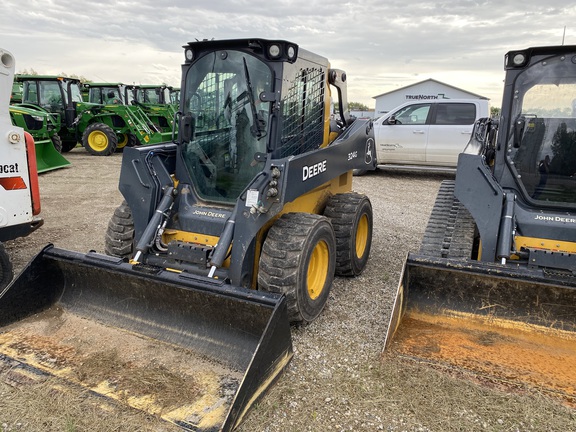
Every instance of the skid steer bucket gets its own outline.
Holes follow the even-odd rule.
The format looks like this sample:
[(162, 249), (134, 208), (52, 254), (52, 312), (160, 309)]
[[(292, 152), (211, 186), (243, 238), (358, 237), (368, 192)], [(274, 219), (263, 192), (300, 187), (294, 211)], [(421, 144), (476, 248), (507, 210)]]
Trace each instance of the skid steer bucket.
[(570, 404), (576, 404), (576, 291), (573, 279), (520, 267), (509, 267), (472, 261), (436, 258), (418, 255), (409, 255), (403, 270), (385, 342), (385, 349), (411, 359), (415, 359), (467, 373), (482, 381), (527, 388), (535, 388), (557, 397)]
[(214, 279), (148, 268), (144, 271), (124, 261), (92, 252), (82, 254), (55, 248), (50, 245), (37, 255), (0, 296), (0, 376), (14, 383), (25, 383), (34, 377), (47, 376), (81, 385), (97, 393), (161, 417), (189, 431), (229, 431), (236, 426), (250, 407), (276, 379), (292, 357), (291, 335), (284, 297), (231, 286)]
[(70, 165), (70, 162), (56, 150), (51, 140), (43, 140), (35, 142), (36, 159), (38, 171), (38, 173), (42, 173), (53, 170), (63, 168)]

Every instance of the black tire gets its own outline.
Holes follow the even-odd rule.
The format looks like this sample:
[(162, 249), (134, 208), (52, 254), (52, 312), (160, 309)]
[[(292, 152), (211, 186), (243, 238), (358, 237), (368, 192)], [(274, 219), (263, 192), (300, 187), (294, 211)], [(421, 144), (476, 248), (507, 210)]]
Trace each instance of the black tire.
[(62, 153), (63, 151), (63, 144), (61, 139), (59, 135), (58, 134), (54, 134), (51, 138), (52, 143), (54, 147), (58, 153)]
[(115, 209), (114, 213), (109, 222), (105, 238), (105, 253), (109, 255), (124, 258), (131, 258), (133, 250), (134, 240), (134, 225), (132, 213), (125, 200), (120, 206)]
[(289, 320), (294, 323), (308, 323), (313, 321), (322, 311), (327, 301), (334, 276), (336, 257), (336, 245), (334, 231), (329, 220), (324, 216), (302, 213), (288, 213), (278, 219), (270, 229), (263, 245), (259, 266), (258, 280), (259, 290), (286, 294)]
[(11, 261), (9, 256), (5, 249), (4, 245), (0, 242), (0, 290), (4, 289), (13, 279), (13, 269)]
[(66, 153), (70, 151), (76, 147), (78, 143), (74, 141), (63, 141), (62, 144), (62, 153)]
[(102, 123), (93, 123), (87, 127), (82, 136), (82, 143), (85, 148), (90, 154), (98, 156), (109, 156), (115, 152), (118, 142), (118, 137), (111, 127)]
[(352, 192), (331, 196), (323, 214), (330, 219), (335, 232), (336, 242), (336, 276), (356, 276), (362, 273), (367, 264), (369, 258), (372, 240), (373, 224), (373, 215), (371, 203), (367, 196)]
[(353, 172), (353, 176), (361, 176), (365, 175), (368, 171), (369, 170), (361, 169), (354, 169)]
[(454, 196), (455, 180), (446, 180), (442, 182), (433, 208), (424, 234), (419, 254), (439, 258), (451, 258), (464, 260), (471, 259), (474, 248), (475, 232), (476, 232), (474, 220), (467, 210)]
[(131, 147), (136, 147), (141, 145), (141, 143), (136, 135), (132, 134), (129, 134), (129, 141), (128, 146)]

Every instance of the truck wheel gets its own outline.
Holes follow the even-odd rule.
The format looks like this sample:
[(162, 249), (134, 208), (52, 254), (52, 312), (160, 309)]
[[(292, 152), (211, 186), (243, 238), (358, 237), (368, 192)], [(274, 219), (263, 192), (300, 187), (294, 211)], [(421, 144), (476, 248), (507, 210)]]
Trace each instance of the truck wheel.
[(82, 138), (82, 143), (85, 148), (90, 154), (98, 156), (109, 156), (115, 152), (118, 142), (118, 138), (112, 128), (102, 123), (95, 123), (88, 126), (84, 132)]
[(367, 196), (352, 192), (331, 196), (323, 214), (330, 219), (335, 232), (337, 253), (336, 258), (336, 275), (343, 276), (357, 276), (363, 271), (368, 261), (372, 242), (373, 220), (372, 206)]
[(132, 256), (134, 240), (134, 224), (132, 214), (128, 205), (125, 200), (120, 206), (115, 209), (114, 213), (109, 222), (105, 238), (105, 253), (109, 255), (124, 258), (129, 258)]
[(63, 144), (61, 139), (59, 135), (58, 134), (54, 134), (51, 138), (52, 143), (55, 149), (58, 153), (62, 153), (63, 149)]
[(13, 277), (13, 269), (12, 264), (3, 244), (0, 242), (0, 291), (4, 288), (12, 281)]
[(271, 292), (286, 294), (290, 323), (310, 323), (320, 314), (326, 303), (334, 276), (336, 248), (334, 232), (329, 220), (325, 216), (303, 213), (290, 213), (282, 216), (270, 229), (263, 245), (259, 266), (258, 283), (260, 289)]
[(129, 141), (127, 145), (130, 147), (136, 147), (141, 145), (141, 143), (136, 135), (135, 135), (131, 133), (129, 135)]

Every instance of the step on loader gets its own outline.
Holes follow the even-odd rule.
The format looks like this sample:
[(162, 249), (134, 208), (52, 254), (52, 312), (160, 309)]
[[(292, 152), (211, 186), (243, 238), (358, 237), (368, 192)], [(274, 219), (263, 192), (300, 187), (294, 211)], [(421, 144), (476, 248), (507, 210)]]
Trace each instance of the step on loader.
[(22, 128), (12, 124), (9, 106), (14, 76), (15, 60), (12, 54), (7, 50), (0, 48), (0, 152), (2, 156), (2, 162), (0, 166), (0, 296), (13, 277), (13, 269), (11, 260), (2, 242), (26, 236), (42, 226), (43, 221), (40, 215), (40, 196), (36, 163), (35, 144), (32, 136)]
[[(309, 324), (323, 311), (335, 275), (351, 277), (361, 274), (367, 263), (371, 247), (373, 215), (369, 197), (352, 191), (352, 169), (375, 169), (372, 122), (348, 116), (345, 72), (331, 68), (327, 60), (288, 41), (256, 39), (191, 42), (184, 47), (177, 142), (129, 148), (124, 150), (119, 187), (125, 199), (111, 217), (106, 235), (106, 256), (93, 252), (83, 254), (47, 246), (27, 266), (0, 298), (0, 357), (16, 371), (51, 374), (159, 416), (189, 431), (229, 431), (241, 422), (248, 410), (287, 366), (293, 354), (289, 323)], [(331, 91), (338, 92), (339, 116), (331, 119)], [(178, 397), (165, 399), (170, 391)]]
[(505, 85), (500, 119), (481, 119), (476, 123), (470, 143), (459, 157), (455, 181), (444, 181), (441, 186), (418, 253), (409, 253), (403, 270), (384, 349), (405, 356), (471, 372), (481, 380), (513, 387), (538, 389), (572, 404), (576, 402), (576, 282), (576, 126), (575, 108), (576, 80), (576, 46), (551, 46), (512, 51), (505, 56)]

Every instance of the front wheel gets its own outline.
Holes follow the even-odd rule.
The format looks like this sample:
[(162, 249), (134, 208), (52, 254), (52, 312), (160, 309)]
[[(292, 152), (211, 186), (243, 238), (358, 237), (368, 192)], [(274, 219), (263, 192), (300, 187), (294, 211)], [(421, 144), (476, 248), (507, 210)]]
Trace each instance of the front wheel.
[(259, 288), (266, 291), (286, 294), (289, 320), (294, 323), (308, 323), (313, 321), (323, 309), (327, 301), (334, 277), (336, 254), (336, 242), (332, 226), (326, 217), (314, 214), (300, 213), (290, 213), (282, 216), (270, 229), (263, 245), (259, 266), (258, 279)]
[(58, 134), (54, 134), (51, 138), (51, 139), (53, 146), (58, 153), (62, 153), (63, 149), (63, 144), (61, 139), (59, 135)]
[(4, 288), (12, 281), (13, 275), (13, 269), (11, 261), (9, 256), (5, 249), (4, 245), (0, 242), (0, 291)]
[(88, 126), (84, 132), (82, 138), (82, 143), (85, 148), (90, 154), (98, 156), (108, 156), (114, 153), (118, 144), (118, 137), (111, 127), (102, 123), (95, 123)]
[(129, 258), (132, 256), (134, 240), (134, 223), (131, 211), (126, 201), (124, 201), (120, 206), (115, 209), (114, 213), (109, 222), (105, 238), (105, 253), (109, 255), (124, 258)]
[(371, 248), (373, 227), (373, 215), (371, 203), (367, 196), (352, 192), (331, 196), (323, 214), (330, 219), (335, 231), (337, 249), (336, 266), (336, 274), (340, 276), (357, 276), (362, 272), (367, 264)]

